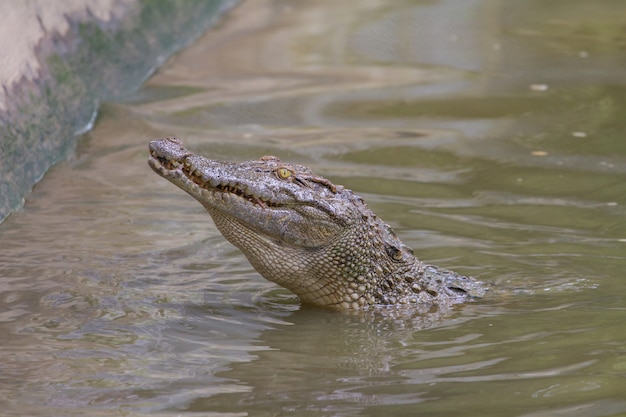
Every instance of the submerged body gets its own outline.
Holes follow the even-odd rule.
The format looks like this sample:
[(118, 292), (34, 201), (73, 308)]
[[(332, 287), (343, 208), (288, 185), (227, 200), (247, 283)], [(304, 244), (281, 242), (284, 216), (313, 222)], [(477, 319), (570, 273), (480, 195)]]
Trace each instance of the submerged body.
[(415, 257), (412, 250), (404, 245), (389, 226), (376, 216), (359, 197), (349, 190), (313, 173), (306, 166), (284, 163), (275, 157), (267, 156), (255, 161), (233, 162), (214, 161), (186, 150), (178, 138), (169, 137), (150, 142), (150, 165), (154, 171), (191, 195), (203, 205), (224, 237), (240, 249), (258, 272), (266, 278), (294, 292), (303, 302), (342, 310), (357, 310), (376, 305), (414, 304), (427, 305), (450, 305), (484, 295), (484, 284), (471, 278), (424, 264)]

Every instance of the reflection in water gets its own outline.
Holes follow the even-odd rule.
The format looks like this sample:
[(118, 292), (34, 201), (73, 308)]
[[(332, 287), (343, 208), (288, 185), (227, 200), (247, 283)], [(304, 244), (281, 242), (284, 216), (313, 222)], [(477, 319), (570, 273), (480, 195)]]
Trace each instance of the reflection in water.
[[(0, 225), (0, 394), (7, 413), (18, 415), (204, 414), (221, 415), (396, 415), (541, 415), (606, 416), (626, 413), (622, 383), (626, 367), (621, 276), (624, 269), (625, 222), (624, 149), (623, 25), (615, 12), (621, 3), (570, 1), (475, 1), (322, 3), (305, 1), (295, 4), (269, 1), (244, 3), (219, 29), (211, 32), (163, 68), (131, 102), (104, 106), (94, 131), (85, 137), (73, 160), (55, 167), (29, 197), (25, 208)], [(239, 252), (223, 240), (202, 207), (152, 173), (146, 164), (148, 140), (172, 134), (182, 137), (193, 150), (220, 159), (252, 159), (268, 153), (312, 166), (319, 173), (358, 192), (424, 261), (477, 276), (499, 289), (492, 298), (446, 311), (410, 312), (392, 309), (347, 316), (301, 306), (294, 296), (259, 277)]]

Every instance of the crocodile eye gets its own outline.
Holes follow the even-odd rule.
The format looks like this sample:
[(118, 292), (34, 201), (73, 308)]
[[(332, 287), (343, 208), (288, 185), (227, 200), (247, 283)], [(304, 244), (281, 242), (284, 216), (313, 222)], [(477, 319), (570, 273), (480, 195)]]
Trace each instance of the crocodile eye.
[(290, 169), (283, 167), (279, 168), (278, 168), (276, 172), (278, 177), (281, 179), (286, 179), (290, 178), (293, 174), (293, 173)]

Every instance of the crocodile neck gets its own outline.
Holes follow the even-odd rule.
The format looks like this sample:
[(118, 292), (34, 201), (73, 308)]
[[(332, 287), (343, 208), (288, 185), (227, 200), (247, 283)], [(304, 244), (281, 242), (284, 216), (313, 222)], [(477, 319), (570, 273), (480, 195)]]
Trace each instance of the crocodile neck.
[(187, 150), (178, 138), (169, 137), (150, 143), (150, 165), (154, 171), (191, 195), (204, 206), (225, 238), (241, 250), (256, 270), (264, 277), (292, 291), (305, 303), (342, 310), (358, 310), (377, 305), (425, 304), (434, 305), (450, 305), (483, 295), (484, 289), (481, 283), (471, 278), (424, 264), (417, 259), (412, 250), (403, 244), (390, 227), (377, 217), (357, 195), (347, 189), (313, 173), (308, 167), (281, 162), (277, 157), (267, 156), (255, 161), (229, 162), (211, 160)]

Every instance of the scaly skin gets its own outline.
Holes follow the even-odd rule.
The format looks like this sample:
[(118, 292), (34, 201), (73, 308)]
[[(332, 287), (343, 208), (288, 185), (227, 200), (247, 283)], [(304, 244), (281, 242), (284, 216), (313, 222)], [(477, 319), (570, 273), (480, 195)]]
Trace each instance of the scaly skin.
[(178, 138), (170, 137), (150, 142), (150, 165), (154, 171), (194, 197), (204, 206), (225, 238), (241, 250), (256, 270), (266, 278), (294, 292), (305, 303), (342, 310), (357, 310), (379, 305), (412, 304), (449, 306), (484, 294), (485, 289), (481, 282), (433, 266), (425, 265), (414, 256), (413, 251), (401, 242), (391, 228), (377, 217), (358, 196), (351, 191), (315, 174), (308, 167), (281, 162), (277, 157), (267, 156), (255, 161), (235, 162), (214, 161), (186, 150)]

